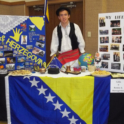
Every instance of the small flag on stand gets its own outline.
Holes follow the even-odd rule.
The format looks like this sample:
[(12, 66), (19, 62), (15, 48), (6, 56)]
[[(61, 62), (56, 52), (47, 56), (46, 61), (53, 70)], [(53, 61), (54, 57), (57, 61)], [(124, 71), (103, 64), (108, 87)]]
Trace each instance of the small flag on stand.
[(44, 14), (46, 22), (49, 23), (49, 13), (48, 6), (48, 2), (49, 1), (45, 0), (44, 5)]
[(57, 68), (61, 69), (62, 65), (62, 63), (58, 60), (56, 56), (50, 61), (51, 62), (47, 65), (48, 69), (49, 67), (52, 68)]

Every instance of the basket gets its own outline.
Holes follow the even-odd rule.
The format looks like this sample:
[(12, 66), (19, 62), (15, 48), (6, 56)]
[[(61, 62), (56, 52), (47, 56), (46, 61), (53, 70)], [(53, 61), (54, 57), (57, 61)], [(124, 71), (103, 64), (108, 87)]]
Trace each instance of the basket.
[(88, 70), (91, 72), (95, 71), (96, 67), (93, 65), (88, 65)]

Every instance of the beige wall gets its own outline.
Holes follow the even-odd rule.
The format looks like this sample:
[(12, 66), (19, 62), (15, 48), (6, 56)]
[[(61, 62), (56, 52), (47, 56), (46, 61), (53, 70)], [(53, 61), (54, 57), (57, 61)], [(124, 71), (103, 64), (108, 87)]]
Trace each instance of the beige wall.
[(10, 6), (4, 5), (0, 5), (0, 15), (10, 15), (11, 14), (10, 10)]
[(25, 11), (24, 7), (26, 6), (22, 5), (12, 6), (5, 5), (0, 5), (0, 15), (25, 15)]

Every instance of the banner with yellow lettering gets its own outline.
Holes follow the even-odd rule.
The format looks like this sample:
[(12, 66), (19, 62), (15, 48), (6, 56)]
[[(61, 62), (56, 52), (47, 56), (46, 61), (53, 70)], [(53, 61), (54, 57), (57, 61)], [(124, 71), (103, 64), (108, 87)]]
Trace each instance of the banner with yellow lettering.
[(33, 65), (38, 65), (42, 66), (43, 63), (46, 63), (46, 47), (45, 28), (44, 17), (40, 16), (41, 17), (34, 16), (36, 17), (22, 16), (8, 16), (0, 15), (0, 68), (5, 68), (8, 70), (13, 70), (22, 69), (26, 68), (29, 69), (33, 68)]

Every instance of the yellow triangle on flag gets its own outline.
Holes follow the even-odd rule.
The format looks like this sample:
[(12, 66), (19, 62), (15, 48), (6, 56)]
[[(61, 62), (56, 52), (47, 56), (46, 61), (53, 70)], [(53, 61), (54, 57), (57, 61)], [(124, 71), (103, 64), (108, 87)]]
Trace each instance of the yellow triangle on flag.
[(42, 29), (44, 25), (44, 21), (43, 17), (29, 17), (32, 23), (40, 30), (42, 30)]
[(93, 112), (93, 102), (94, 84), (94, 77), (84, 76), (86, 77), (79, 77), (65, 78), (60, 78), (42, 77), (41, 80), (43, 80), (53, 91), (54, 92), (71, 108), (78, 116), (88, 124), (92, 124)]

